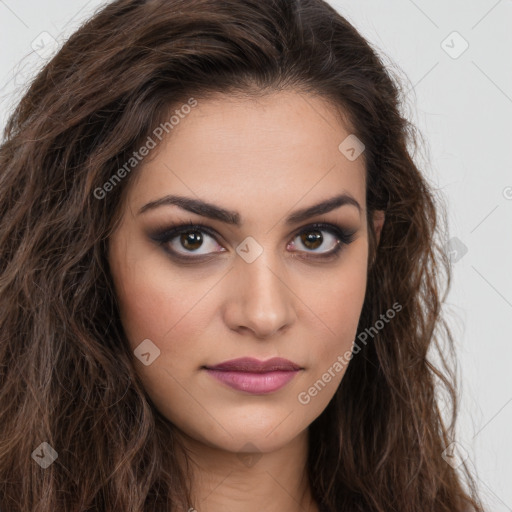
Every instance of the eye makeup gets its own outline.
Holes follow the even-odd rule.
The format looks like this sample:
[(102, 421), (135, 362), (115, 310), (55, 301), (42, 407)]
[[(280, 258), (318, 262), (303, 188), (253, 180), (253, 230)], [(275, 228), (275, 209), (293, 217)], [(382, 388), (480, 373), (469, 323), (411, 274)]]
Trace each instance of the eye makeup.
[[(200, 223), (189, 221), (188, 223), (178, 222), (171, 222), (164, 227), (151, 230), (148, 234), (150, 239), (157, 243), (174, 261), (186, 263), (200, 263), (213, 260), (215, 255), (226, 251), (218, 241), (220, 237), (215, 230), (210, 227)], [(299, 250), (295, 249), (290, 252), (299, 253), (295, 256), (305, 260), (320, 261), (333, 261), (338, 257), (343, 248), (354, 241), (357, 229), (348, 230), (334, 223), (316, 222), (302, 227), (295, 231), (286, 247), (299, 245), (294, 241), (297, 237), (314, 233), (313, 242), (320, 240), (323, 245), (327, 237), (317, 234), (325, 232), (336, 240), (332, 249), (319, 252), (312, 250)], [(183, 241), (179, 235), (204, 234), (213, 239), (220, 248), (206, 254), (194, 254), (195, 250), (190, 250), (183, 246)], [(177, 238), (181, 251), (191, 253), (187, 255), (171, 247), (172, 242)], [(196, 235), (192, 243), (201, 242), (201, 249), (205, 244), (206, 237), (202, 236), (198, 239)], [(304, 245), (302, 239), (298, 243)]]

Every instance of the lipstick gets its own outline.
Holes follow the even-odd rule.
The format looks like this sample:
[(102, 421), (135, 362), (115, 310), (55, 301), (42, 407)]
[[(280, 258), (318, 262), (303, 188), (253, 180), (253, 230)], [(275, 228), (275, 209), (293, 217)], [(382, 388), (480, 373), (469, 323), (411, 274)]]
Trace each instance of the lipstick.
[(286, 359), (280, 358), (273, 358), (266, 361), (262, 361), (252, 358), (240, 358), (231, 360), (212, 366), (207, 366), (203, 368), (214, 378), (234, 389), (253, 394), (267, 394), (278, 390), (285, 386), (302, 368), (298, 365)]

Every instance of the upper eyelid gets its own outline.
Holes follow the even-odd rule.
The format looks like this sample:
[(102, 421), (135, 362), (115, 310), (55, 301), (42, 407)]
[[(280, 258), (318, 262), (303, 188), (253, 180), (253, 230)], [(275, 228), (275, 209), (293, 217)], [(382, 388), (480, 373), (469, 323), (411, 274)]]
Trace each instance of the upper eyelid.
[[(212, 236), (218, 235), (222, 237), (216, 229), (199, 222), (192, 222), (188, 223), (178, 224), (162, 231), (162, 233), (169, 233), (174, 232), (178, 233), (195, 229), (203, 230)], [(290, 234), (295, 236), (309, 228), (313, 228), (317, 227), (321, 229), (334, 231), (337, 230), (350, 232), (356, 230), (351, 230), (338, 225), (335, 223), (323, 220), (311, 222), (293, 230)]]
[[(188, 222), (180, 223), (165, 230), (160, 232), (160, 236), (157, 238), (165, 238), (165, 235), (172, 234), (169, 239), (173, 239), (181, 233), (196, 229), (204, 232), (213, 238), (218, 242), (217, 237), (224, 239), (215, 229), (199, 222)], [(301, 233), (310, 229), (319, 228), (317, 229), (328, 231), (335, 236), (339, 236), (338, 231), (347, 236), (352, 236), (358, 229), (348, 229), (331, 222), (321, 220), (319, 221), (312, 222), (294, 230), (290, 235), (293, 239)]]

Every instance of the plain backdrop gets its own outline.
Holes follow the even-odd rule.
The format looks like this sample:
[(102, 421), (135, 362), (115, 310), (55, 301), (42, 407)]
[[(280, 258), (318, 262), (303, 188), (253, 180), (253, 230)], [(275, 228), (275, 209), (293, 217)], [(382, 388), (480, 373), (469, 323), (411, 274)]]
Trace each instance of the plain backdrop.
[[(390, 0), (330, 0), (331, 4), (362, 33), (402, 81), (408, 98), (404, 110), (424, 136), (426, 144), (415, 158), (432, 185), (443, 195), (448, 206), (449, 232), (446, 242), (453, 259), (453, 283), (444, 307), (457, 344), (461, 402), (456, 448), (474, 473), (481, 493), (491, 512), (512, 511), (512, 340), (509, 323), (512, 319), (512, 103), (512, 0)], [(0, 0), (0, 128), (4, 127), (9, 111), (20, 97), (26, 82), (84, 20), (106, 2), (99, 0)]]

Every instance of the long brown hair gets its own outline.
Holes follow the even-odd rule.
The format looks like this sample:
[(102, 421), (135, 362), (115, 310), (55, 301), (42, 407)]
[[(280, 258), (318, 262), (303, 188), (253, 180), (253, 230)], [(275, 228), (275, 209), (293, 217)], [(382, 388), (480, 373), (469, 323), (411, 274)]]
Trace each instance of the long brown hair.
[[(322, 0), (117, 0), (106, 5), (74, 33), (37, 76), (7, 122), (0, 153), (0, 510), (9, 512), (108, 511), (139, 512), (189, 509), (189, 481), (177, 462), (179, 444), (171, 424), (153, 406), (133, 369), (133, 356), (124, 335), (106, 257), (108, 238), (118, 224), (126, 191), (137, 172), (137, 166), (112, 179), (161, 123), (166, 123), (175, 108), (214, 93), (255, 95), (290, 88), (325, 97), (347, 115), (353, 133), (365, 144), (368, 221), (376, 209), (385, 210), (386, 218), (378, 247), (369, 221), (370, 257), (367, 292), (357, 332), (372, 332), (371, 339), (355, 354), (332, 401), (310, 427), (309, 474), (313, 495), (328, 511), (427, 512), (483, 511), (471, 473), (463, 463), (457, 472), (441, 455), (453, 439), (457, 412), (456, 377), (449, 363), (454, 357), (454, 342), (440, 309), (450, 284), (450, 267), (441, 242), (445, 221), (440, 202), (410, 155), (419, 133), (399, 111), (405, 100), (401, 86), (372, 47), (344, 18)], [(369, 330), (396, 303), (402, 308), (377, 334)], [(448, 398), (450, 414), (444, 419), (435, 396), (441, 388)], [(58, 457), (45, 469), (35, 462), (38, 454), (49, 454), (53, 448)], [(436, 367), (428, 357), (435, 348), (440, 362)]]

